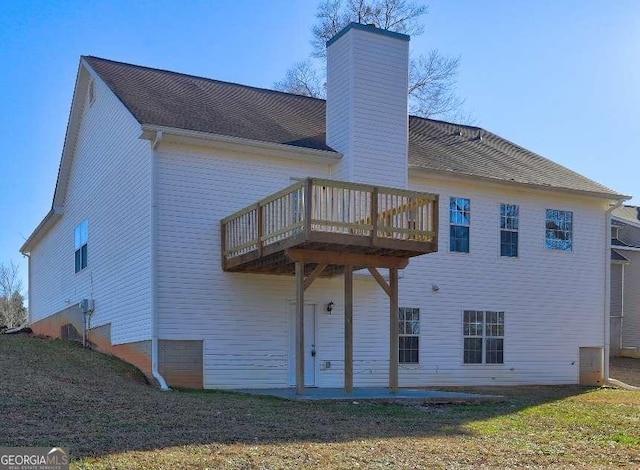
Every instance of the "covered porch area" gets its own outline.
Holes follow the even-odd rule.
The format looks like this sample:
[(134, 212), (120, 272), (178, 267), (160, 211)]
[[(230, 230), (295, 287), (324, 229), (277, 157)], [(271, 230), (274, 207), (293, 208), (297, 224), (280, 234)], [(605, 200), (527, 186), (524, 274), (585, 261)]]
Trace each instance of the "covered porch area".
[[(225, 271), (295, 276), (295, 390), (297, 395), (304, 394), (305, 363), (304, 318), (305, 292), (318, 277), (344, 276), (344, 393), (353, 394), (353, 272), (366, 269), (389, 297), (389, 392), (395, 394), (398, 390), (398, 270), (407, 267), (410, 258), (437, 251), (438, 196), (434, 194), (331, 180), (308, 178), (231, 215), (221, 221), (221, 246), (222, 266)], [(379, 269), (389, 269), (388, 280), (380, 273)]]

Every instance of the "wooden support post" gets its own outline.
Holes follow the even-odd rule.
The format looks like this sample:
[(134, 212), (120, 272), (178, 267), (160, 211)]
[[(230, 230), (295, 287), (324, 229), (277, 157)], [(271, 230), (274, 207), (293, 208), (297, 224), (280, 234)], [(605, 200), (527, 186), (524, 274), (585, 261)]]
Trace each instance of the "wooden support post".
[(304, 392), (304, 341), (304, 263), (299, 261), (295, 263), (296, 302), (296, 393), (301, 396)]
[(391, 294), (390, 297), (390, 336), (389, 389), (390, 393), (397, 393), (398, 389), (398, 367), (399, 353), (398, 348), (399, 344), (398, 331), (398, 270), (394, 268), (389, 270), (389, 282)]
[(347, 264), (344, 271), (344, 300), (345, 304), (344, 321), (344, 381), (345, 393), (352, 393), (353, 389), (353, 266)]

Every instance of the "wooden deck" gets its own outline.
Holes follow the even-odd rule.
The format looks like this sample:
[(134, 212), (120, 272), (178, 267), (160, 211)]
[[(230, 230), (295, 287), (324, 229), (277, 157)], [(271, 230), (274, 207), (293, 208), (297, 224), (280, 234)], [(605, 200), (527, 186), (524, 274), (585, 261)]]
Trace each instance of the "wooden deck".
[(224, 271), (293, 275), (295, 271), (295, 260), (305, 260), (305, 274), (312, 272), (317, 265), (326, 264), (321, 276), (330, 276), (343, 272), (345, 264), (357, 269), (370, 266), (373, 258), (377, 267), (403, 268), (408, 258), (437, 251), (438, 195), (392, 188), (313, 178), (307, 178), (221, 220), (222, 264)]

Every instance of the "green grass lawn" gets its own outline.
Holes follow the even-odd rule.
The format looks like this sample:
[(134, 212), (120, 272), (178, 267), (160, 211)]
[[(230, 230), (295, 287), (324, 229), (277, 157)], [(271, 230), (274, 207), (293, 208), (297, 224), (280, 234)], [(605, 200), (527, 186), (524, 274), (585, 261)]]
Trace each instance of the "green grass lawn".
[(58, 446), (71, 448), (74, 468), (101, 469), (137, 468), (152, 469), (234, 468), (428, 468), (573, 466), (593, 468), (621, 467), (640, 468), (640, 392), (572, 387), (481, 388), (474, 391), (507, 395), (505, 403), (438, 406), (412, 406), (344, 403), (290, 402), (277, 399), (209, 391), (183, 391), (161, 392), (146, 384), (138, 370), (116, 359), (83, 349), (75, 343), (18, 336), (0, 336), (0, 446)]

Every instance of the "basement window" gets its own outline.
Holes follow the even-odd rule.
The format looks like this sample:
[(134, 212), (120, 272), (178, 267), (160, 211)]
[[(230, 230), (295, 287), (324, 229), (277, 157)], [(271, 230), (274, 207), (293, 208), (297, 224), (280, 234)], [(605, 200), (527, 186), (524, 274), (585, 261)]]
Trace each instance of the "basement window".
[(399, 332), (399, 364), (419, 364), (419, 344), (420, 322), (420, 312), (419, 308), (413, 308), (401, 307), (399, 310), (398, 326)]
[(75, 240), (74, 244), (75, 250), (74, 254), (75, 272), (77, 273), (87, 267), (88, 261), (88, 221), (85, 219), (75, 227), (74, 236)]

